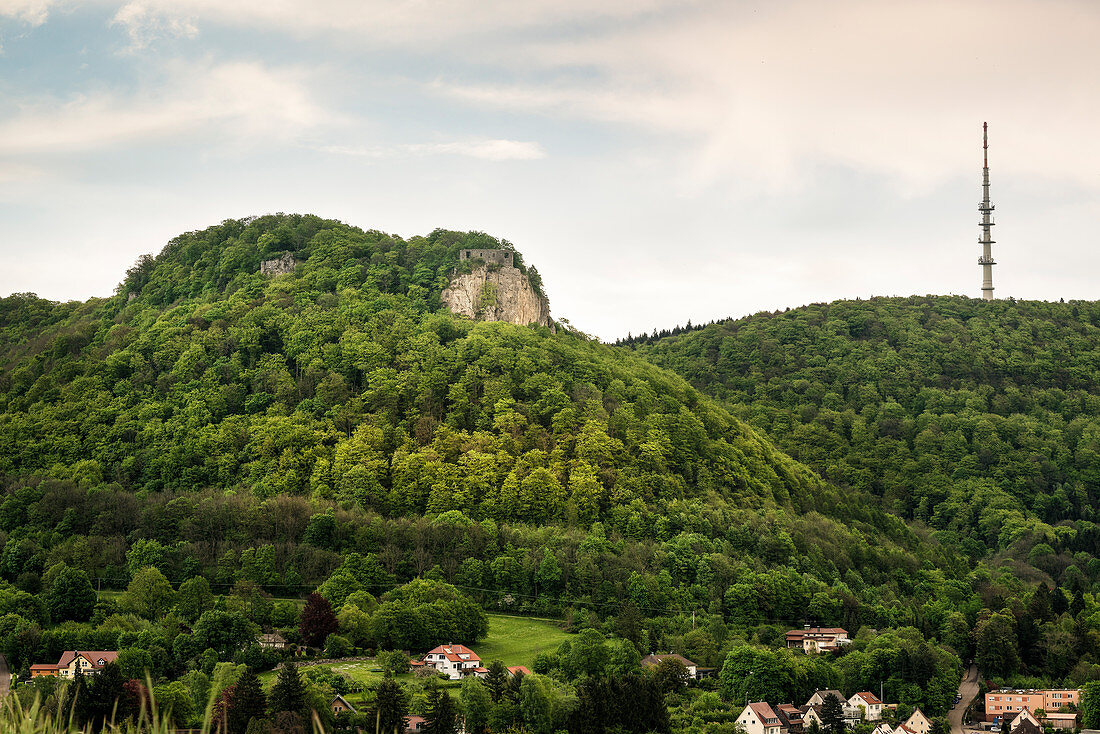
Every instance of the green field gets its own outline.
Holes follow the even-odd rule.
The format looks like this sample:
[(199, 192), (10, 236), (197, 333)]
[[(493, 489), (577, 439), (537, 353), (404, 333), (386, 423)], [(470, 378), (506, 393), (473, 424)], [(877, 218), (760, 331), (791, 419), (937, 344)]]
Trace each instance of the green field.
[[(489, 632), (487, 638), (471, 646), (486, 666), (494, 660), (500, 660), (507, 666), (523, 665), (530, 669), (537, 654), (544, 652), (552, 652), (570, 635), (559, 628), (555, 621), (489, 613)], [(366, 688), (373, 687), (383, 678), (374, 660), (326, 664), (322, 666), (346, 675)], [(275, 671), (267, 671), (259, 676), (266, 689), (273, 685), (276, 675)], [(398, 681), (412, 680), (411, 673), (397, 677)], [(428, 651), (412, 651), (415, 658)], [(361, 697), (347, 697), (354, 703)], [(458, 681), (444, 685), (457, 687)]]
[(536, 655), (543, 652), (552, 652), (570, 635), (562, 630), (554, 621), (489, 613), (489, 633), (486, 639), (473, 646), (474, 651), (480, 656), (484, 664), (498, 659), (508, 666), (523, 665), (530, 668)]

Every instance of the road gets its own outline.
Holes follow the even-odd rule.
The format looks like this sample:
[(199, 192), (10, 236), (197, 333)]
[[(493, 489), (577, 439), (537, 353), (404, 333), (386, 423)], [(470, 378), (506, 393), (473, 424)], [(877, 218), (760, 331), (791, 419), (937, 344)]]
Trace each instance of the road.
[(979, 690), (978, 673), (976, 665), (972, 665), (960, 685), (958, 691), (961, 698), (960, 702), (950, 711), (948, 716), (953, 734), (964, 734), (963, 717), (970, 703), (977, 695)]
[(9, 670), (6, 658), (4, 655), (0, 654), (0, 698), (4, 697), (9, 693), (11, 676)]

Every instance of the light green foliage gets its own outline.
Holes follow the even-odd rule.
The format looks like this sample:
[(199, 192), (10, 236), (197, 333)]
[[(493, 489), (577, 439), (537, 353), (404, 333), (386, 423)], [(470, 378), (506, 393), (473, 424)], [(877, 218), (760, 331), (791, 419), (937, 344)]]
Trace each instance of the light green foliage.
[(553, 719), (550, 698), (545, 689), (540, 676), (529, 675), (524, 676), (520, 688), (520, 708), (525, 722), (534, 734), (550, 734), (553, 730)]
[(151, 566), (140, 568), (135, 574), (118, 602), (120, 610), (131, 612), (147, 619), (155, 619), (164, 615), (173, 604), (175, 593), (171, 585), (160, 570)]
[(147, 650), (140, 648), (128, 648), (119, 651), (117, 662), (123, 677), (140, 681), (144, 681), (146, 677), (151, 675), (154, 669), (152, 657)]
[(488, 724), (488, 720), (491, 703), (489, 692), (482, 681), (475, 677), (469, 677), (462, 681), (460, 698), (465, 716), (465, 725), (472, 734), (483, 734)]

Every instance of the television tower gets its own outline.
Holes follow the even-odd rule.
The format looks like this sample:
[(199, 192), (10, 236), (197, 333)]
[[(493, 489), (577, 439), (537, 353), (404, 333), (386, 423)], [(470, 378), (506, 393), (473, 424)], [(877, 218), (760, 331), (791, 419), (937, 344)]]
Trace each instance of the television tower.
[(992, 213), (995, 207), (990, 203), (989, 189), (988, 144), (987, 123), (983, 122), (983, 200), (979, 203), (978, 208), (982, 215), (982, 220), (979, 224), (982, 228), (982, 235), (978, 242), (982, 245), (982, 254), (977, 261), (983, 270), (982, 295), (983, 300), (993, 300), (992, 266), (996, 264), (992, 257), (991, 246), (994, 242), (991, 238), (991, 228), (994, 224)]

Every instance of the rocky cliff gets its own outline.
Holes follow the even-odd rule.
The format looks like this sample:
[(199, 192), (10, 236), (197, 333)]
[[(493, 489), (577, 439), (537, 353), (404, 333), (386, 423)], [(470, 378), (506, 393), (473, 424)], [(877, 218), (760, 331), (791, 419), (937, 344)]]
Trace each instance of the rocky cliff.
[(548, 300), (533, 289), (526, 274), (514, 267), (505, 266), (481, 265), (476, 267), (469, 273), (455, 273), (442, 294), (442, 302), (454, 313), (486, 321), (502, 321), (519, 325), (535, 324), (549, 326), (550, 320)]

